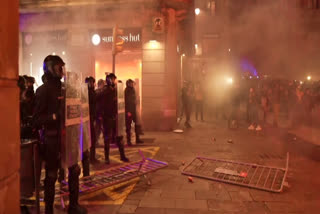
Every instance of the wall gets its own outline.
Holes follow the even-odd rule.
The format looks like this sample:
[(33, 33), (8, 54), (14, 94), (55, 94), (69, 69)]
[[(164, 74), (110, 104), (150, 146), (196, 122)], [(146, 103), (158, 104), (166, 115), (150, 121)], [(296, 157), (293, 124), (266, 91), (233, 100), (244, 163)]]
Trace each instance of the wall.
[(19, 22), (18, 9), (18, 0), (1, 0), (0, 17), (0, 89), (0, 142), (0, 214), (13, 214), (20, 213), (19, 207), (20, 193), (19, 178), (20, 156), (20, 151), (19, 132), (20, 128), (19, 119), (19, 92), (17, 87), (18, 67), (18, 57), (19, 53), (18, 46), (18, 26)]

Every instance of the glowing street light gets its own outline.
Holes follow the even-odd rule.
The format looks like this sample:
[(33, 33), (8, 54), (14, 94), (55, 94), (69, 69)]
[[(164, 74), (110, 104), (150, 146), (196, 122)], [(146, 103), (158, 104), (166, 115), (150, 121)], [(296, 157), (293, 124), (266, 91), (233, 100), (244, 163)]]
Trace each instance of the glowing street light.
[(311, 81), (309, 80), (311, 80), (311, 76), (307, 76), (307, 80)]
[(231, 78), (227, 78), (227, 80), (226, 80), (228, 84), (232, 84), (233, 83), (233, 79)]
[(65, 55), (66, 54), (65, 51), (62, 51), (62, 55)]
[(200, 9), (198, 8), (195, 9), (195, 14), (198, 15), (200, 14)]
[(98, 45), (100, 44), (101, 40), (100, 36), (98, 34), (94, 34), (92, 37), (92, 41), (93, 45), (97, 46)]
[(198, 48), (198, 44), (195, 44), (195, 49), (197, 49)]

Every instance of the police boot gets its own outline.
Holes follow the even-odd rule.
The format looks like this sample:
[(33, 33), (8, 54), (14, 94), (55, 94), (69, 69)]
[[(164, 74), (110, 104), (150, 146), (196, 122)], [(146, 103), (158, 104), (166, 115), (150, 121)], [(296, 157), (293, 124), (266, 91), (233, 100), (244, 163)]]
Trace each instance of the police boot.
[(45, 210), (45, 214), (53, 214), (53, 207), (55, 191), (55, 183), (57, 178), (56, 173), (56, 171), (50, 172), (49, 170), (47, 171), (46, 172), (46, 177), (44, 183), (44, 192)]
[(121, 161), (125, 162), (129, 162), (129, 160), (125, 155), (124, 149), (124, 145), (122, 143), (120, 139), (117, 140), (117, 145), (119, 150), (120, 156)]
[(128, 134), (127, 132), (127, 144), (128, 146), (132, 146), (131, 139), (131, 134)]
[(139, 134), (136, 133), (136, 144), (140, 144), (144, 143), (140, 138)]
[(87, 214), (87, 210), (83, 207), (78, 204), (79, 190), (79, 178), (80, 172), (81, 170), (77, 163), (76, 165), (73, 166), (69, 168), (69, 176), (68, 180), (69, 188), (69, 202), (68, 213), (71, 214)]
[(105, 157), (105, 162), (106, 164), (110, 164), (109, 155), (109, 153), (110, 147), (105, 145), (104, 151)]
[(89, 154), (89, 150), (88, 150), (84, 152), (83, 151), (82, 159), (83, 175), (85, 177), (90, 175), (90, 169)]
[(95, 152), (95, 148), (91, 147), (90, 150), (90, 163), (95, 164), (99, 162), (96, 158), (95, 156), (96, 150)]

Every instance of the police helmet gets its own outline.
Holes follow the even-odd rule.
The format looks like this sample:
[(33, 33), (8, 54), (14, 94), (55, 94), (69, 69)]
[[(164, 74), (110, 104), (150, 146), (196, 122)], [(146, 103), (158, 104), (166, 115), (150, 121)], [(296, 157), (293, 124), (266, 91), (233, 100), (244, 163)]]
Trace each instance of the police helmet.
[(128, 84), (133, 83), (135, 82), (131, 79), (128, 79), (126, 82), (126, 86), (129, 87), (131, 86)]
[(54, 75), (54, 72), (52, 67), (55, 65), (56, 65), (60, 64), (65, 65), (65, 64), (61, 57), (60, 57), (56, 55), (49, 55), (44, 59), (43, 66), (44, 73), (52, 73), (50, 74)]
[(111, 80), (113, 79), (116, 79), (117, 78), (115, 74), (111, 73), (109, 73), (106, 77), (106, 81), (107, 85), (112, 85), (115, 83)]
[(89, 83), (91, 80), (94, 84), (95, 83), (95, 79), (91, 76), (88, 76), (87, 78), (86, 76), (85, 83)]

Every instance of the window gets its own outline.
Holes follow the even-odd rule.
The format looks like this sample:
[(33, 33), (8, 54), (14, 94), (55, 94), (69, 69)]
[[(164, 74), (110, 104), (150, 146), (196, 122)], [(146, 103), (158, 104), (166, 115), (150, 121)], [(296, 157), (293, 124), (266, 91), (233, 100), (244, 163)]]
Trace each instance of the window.
[(212, 15), (215, 15), (216, 13), (216, 1), (214, 0), (208, 0), (207, 3), (207, 8), (208, 12)]

